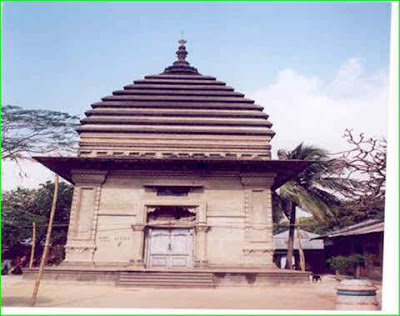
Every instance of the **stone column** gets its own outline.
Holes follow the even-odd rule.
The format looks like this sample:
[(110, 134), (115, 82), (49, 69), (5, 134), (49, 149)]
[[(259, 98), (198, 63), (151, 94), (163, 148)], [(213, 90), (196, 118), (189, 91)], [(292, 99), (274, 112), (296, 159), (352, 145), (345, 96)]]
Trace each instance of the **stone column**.
[(143, 257), (144, 253), (144, 239), (145, 225), (143, 224), (135, 224), (131, 225), (133, 232), (133, 258), (131, 259), (131, 263), (132, 263), (134, 267), (141, 268), (145, 267), (144, 266), (144, 261)]
[(66, 258), (63, 264), (74, 265), (89, 265), (93, 264), (93, 257), (96, 247), (95, 243), (96, 237), (97, 227), (98, 211), (100, 206), (101, 190), (101, 185), (105, 182), (107, 171), (89, 170), (73, 170), (72, 178), (75, 184), (71, 209), (67, 243), (65, 247), (66, 253)]
[(270, 268), (274, 267), (273, 260), (273, 232), (272, 209), (272, 196), (271, 188), (274, 178), (274, 174), (247, 174), (242, 176), (242, 183), (244, 186), (245, 204), (245, 235), (244, 262), (246, 266), (250, 266)]
[(198, 267), (204, 267), (208, 266), (207, 251), (206, 252), (207, 242), (207, 232), (209, 231), (210, 227), (211, 226), (203, 225), (197, 225), (199, 226), (195, 226), (196, 238), (196, 244), (195, 251), (196, 249), (195, 258), (195, 266)]

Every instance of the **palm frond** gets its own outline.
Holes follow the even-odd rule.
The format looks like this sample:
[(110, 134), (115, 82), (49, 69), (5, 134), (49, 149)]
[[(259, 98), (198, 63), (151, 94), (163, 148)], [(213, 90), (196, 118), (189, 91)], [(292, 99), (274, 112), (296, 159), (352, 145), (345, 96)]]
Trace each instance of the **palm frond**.
[(330, 159), (327, 151), (321, 148), (301, 143), (291, 151), (283, 150), (278, 151), (278, 157), (281, 159), (292, 159), (310, 161), (314, 162), (307, 168), (290, 181), (283, 185), (279, 190), (279, 197), (288, 203), (293, 203), (300, 207), (307, 212), (310, 212), (318, 221), (322, 221), (328, 218), (332, 218), (337, 212), (337, 208), (341, 201), (332, 193), (328, 191), (333, 190), (341, 185), (334, 177), (326, 177), (326, 174), (330, 174), (333, 169), (332, 164), (335, 162)]
[(334, 217), (336, 213), (335, 208), (334, 208), (323, 201), (320, 197), (321, 196), (314, 193), (315, 192), (307, 191), (305, 189), (300, 187), (298, 191), (297, 198), (297, 205), (305, 211), (310, 213), (319, 221), (325, 221), (326, 219)]

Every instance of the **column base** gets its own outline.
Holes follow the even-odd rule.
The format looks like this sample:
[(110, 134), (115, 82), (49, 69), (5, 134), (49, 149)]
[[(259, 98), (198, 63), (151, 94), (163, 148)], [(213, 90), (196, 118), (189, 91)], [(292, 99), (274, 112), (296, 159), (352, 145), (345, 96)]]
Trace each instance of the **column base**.
[(90, 268), (94, 268), (96, 267), (93, 261), (77, 261), (63, 260), (58, 266), (64, 269), (72, 268), (73, 269), (78, 269), (80, 268), (85, 269)]
[(65, 261), (68, 262), (82, 262), (93, 263), (93, 256), (96, 249), (96, 248), (97, 247), (92, 244), (78, 243), (73, 243), (75, 244), (70, 244), (65, 246)]
[(199, 268), (204, 268), (209, 267), (209, 263), (208, 260), (196, 260), (194, 263), (194, 267)]
[(273, 254), (274, 250), (269, 248), (245, 248), (244, 250), (243, 248), (245, 263), (246, 266), (258, 266), (269, 267), (276, 266), (273, 262)]
[(136, 260), (132, 259), (131, 261), (130, 259), (130, 262), (133, 268), (145, 268), (145, 265), (143, 260), (142, 259), (138, 259)]

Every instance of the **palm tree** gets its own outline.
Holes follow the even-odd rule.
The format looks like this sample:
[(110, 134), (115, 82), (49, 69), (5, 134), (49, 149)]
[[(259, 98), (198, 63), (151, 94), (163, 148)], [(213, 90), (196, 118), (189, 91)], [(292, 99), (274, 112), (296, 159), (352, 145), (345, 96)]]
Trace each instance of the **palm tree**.
[(280, 188), (276, 195), (280, 203), (276, 203), (289, 219), (290, 224), (289, 229), (286, 269), (292, 269), (292, 261), (294, 241), (294, 235), (296, 224), (296, 208), (299, 207), (303, 210), (312, 214), (318, 221), (323, 221), (330, 217), (333, 217), (340, 202), (338, 198), (325, 189), (333, 188), (335, 179), (331, 177), (324, 177), (332, 168), (332, 162), (328, 156), (328, 152), (323, 149), (301, 143), (295, 148), (289, 151), (283, 150), (278, 150), (278, 158), (282, 160), (289, 160), (294, 159), (314, 162), (310, 166)]

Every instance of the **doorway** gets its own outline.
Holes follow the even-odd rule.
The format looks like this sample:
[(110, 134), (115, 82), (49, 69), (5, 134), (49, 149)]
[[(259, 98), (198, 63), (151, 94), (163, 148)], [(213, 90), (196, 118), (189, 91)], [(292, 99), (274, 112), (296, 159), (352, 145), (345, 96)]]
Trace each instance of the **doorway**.
[(150, 268), (188, 268), (193, 267), (193, 228), (149, 228), (147, 236), (147, 241), (146, 266)]

